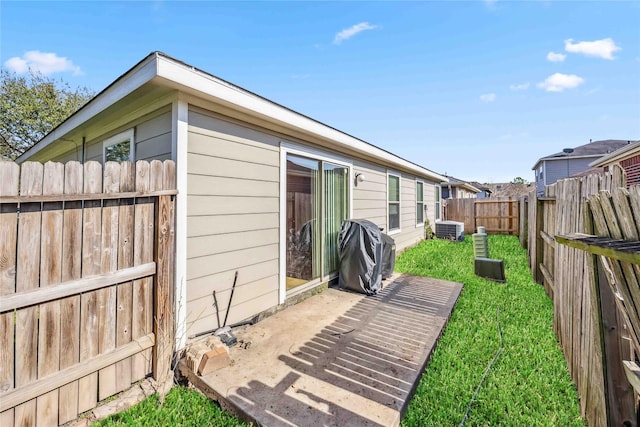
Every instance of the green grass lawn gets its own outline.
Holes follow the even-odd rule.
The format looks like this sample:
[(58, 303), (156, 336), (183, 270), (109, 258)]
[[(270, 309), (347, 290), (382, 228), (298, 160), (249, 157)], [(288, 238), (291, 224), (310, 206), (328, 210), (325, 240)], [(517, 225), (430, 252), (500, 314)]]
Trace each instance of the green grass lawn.
[[(403, 419), (402, 426), (456, 426), (460, 424), (483, 374), (499, 347), (498, 320), (503, 334), (503, 350), (482, 386), (466, 422), (470, 426), (506, 425), (521, 426), (584, 426), (579, 411), (578, 397), (553, 332), (553, 307), (543, 288), (532, 280), (527, 265), (526, 253), (519, 245), (518, 238), (511, 236), (489, 236), (490, 256), (504, 260), (507, 283), (499, 284), (475, 276), (473, 270), (473, 248), (470, 238), (458, 243), (442, 240), (426, 241), (398, 256), (396, 270), (405, 273), (439, 278), (464, 283), (464, 288), (449, 322)], [(131, 409), (111, 417), (97, 425), (103, 426), (128, 425), (240, 426), (244, 424), (195, 391), (177, 386), (169, 394), (163, 404), (159, 404), (157, 396), (153, 396)]]
[(476, 389), (486, 369), (500, 345), (498, 321), (503, 334), (503, 350), (482, 386), (467, 420), (467, 425), (560, 426), (585, 426), (580, 414), (578, 397), (553, 332), (553, 305), (541, 286), (533, 281), (527, 265), (526, 251), (521, 248), (515, 236), (489, 236), (490, 257), (504, 260), (507, 282), (503, 285), (474, 276), (473, 246), (469, 236), (461, 243), (439, 240), (430, 240), (405, 252), (397, 258), (396, 270), (405, 273), (449, 280), (463, 283), (464, 287), (450, 320), (403, 419), (402, 426), (452, 426), (460, 424)]

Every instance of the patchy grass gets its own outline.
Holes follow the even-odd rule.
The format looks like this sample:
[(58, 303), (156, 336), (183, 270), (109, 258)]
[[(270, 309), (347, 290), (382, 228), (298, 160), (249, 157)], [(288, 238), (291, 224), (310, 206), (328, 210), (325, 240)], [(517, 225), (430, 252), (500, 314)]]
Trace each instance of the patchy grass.
[(197, 391), (184, 387), (174, 387), (167, 395), (164, 402), (160, 403), (156, 393), (128, 410), (111, 416), (92, 425), (105, 427), (116, 426), (213, 426), (225, 427), (248, 426), (230, 414), (222, 410), (219, 406)]
[(466, 423), (475, 426), (499, 425), (530, 426), (585, 426), (580, 414), (578, 396), (570, 377), (560, 348), (553, 333), (553, 305), (541, 286), (533, 281), (527, 265), (526, 251), (520, 247), (516, 236), (489, 236), (490, 257), (504, 260), (507, 282), (503, 285), (474, 276), (473, 247), (470, 237), (459, 243), (443, 240), (429, 240), (405, 252), (397, 258), (396, 270), (409, 274), (439, 278), (464, 283), (464, 288), (449, 322), (403, 419), (402, 426), (459, 425), (487, 367), (500, 347), (499, 326), (503, 336), (503, 351), (485, 380), (473, 405)]

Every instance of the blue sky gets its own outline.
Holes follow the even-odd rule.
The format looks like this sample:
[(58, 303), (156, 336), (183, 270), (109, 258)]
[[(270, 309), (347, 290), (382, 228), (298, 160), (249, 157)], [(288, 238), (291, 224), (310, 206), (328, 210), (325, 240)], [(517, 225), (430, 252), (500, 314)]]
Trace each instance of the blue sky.
[(77, 86), (88, 86), (98, 92), (148, 54), (156, 49), (435, 171), (464, 179), (485, 182), (509, 181), (518, 176), (533, 181), (532, 165), (542, 156), (601, 139), (640, 139), (640, 2), (514, 1), (477, 1), (461, 2), (116, 2), (1, 2), (0, 61), (3, 67), (22, 72), (28, 65)]

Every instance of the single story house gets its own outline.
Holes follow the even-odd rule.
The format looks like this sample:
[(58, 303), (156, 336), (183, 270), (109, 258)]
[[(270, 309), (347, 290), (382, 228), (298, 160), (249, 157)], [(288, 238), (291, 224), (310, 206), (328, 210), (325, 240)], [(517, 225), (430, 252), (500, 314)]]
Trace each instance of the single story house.
[(628, 141), (628, 144), (611, 153), (604, 156), (590, 164), (591, 167), (598, 168), (604, 168), (606, 172), (608, 168), (616, 164), (620, 165), (626, 173), (627, 179), (627, 187), (634, 185), (640, 185), (640, 141)]
[(446, 176), (447, 180), (440, 183), (442, 191), (442, 197), (445, 201), (447, 199), (464, 198), (476, 198), (477, 194), (482, 192), (480, 189), (468, 182), (450, 176)]
[(484, 184), (474, 181), (470, 181), (469, 184), (470, 184), (478, 189), (480, 191), (476, 194), (476, 198), (490, 198), (492, 195), (492, 191), (490, 187)]
[(227, 323), (239, 322), (284, 304), (287, 300), (337, 277), (337, 235), (342, 221), (349, 218), (370, 219), (394, 238), (399, 252), (424, 239), (426, 219), (433, 223), (440, 215), (440, 185), (446, 177), (294, 111), (160, 52), (153, 52), (124, 74), (20, 157), (18, 161), (88, 161), (174, 159), (177, 168), (176, 247), (176, 333), (178, 350), (186, 345), (186, 337), (216, 327), (212, 293), (216, 291), (223, 317), (236, 271), (239, 277)]
[(536, 190), (538, 195), (543, 195), (545, 186), (553, 184), (558, 180), (572, 176), (589, 169), (589, 164), (594, 161), (628, 144), (627, 140), (603, 140), (601, 141), (591, 141), (587, 144), (572, 148), (566, 148), (561, 152), (540, 158), (535, 164), (532, 169), (535, 173)]

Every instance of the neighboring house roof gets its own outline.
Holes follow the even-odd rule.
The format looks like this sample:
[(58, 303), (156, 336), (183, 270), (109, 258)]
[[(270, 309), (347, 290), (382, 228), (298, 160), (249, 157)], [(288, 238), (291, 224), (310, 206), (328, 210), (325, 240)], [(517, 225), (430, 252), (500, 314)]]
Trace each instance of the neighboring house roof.
[(600, 141), (594, 141), (584, 145), (573, 148), (569, 148), (554, 154), (540, 158), (532, 168), (534, 171), (542, 161), (549, 161), (570, 159), (577, 158), (599, 158), (612, 152), (628, 144), (630, 142), (626, 140), (602, 140)]
[(25, 161), (53, 142), (70, 147), (75, 143), (70, 139), (82, 137), (82, 129), (95, 121), (95, 117), (117, 104), (121, 106), (123, 100), (129, 96), (131, 103), (143, 102), (144, 96), (152, 92), (157, 95), (152, 99), (158, 99), (176, 90), (186, 94), (219, 104), (237, 113), (246, 114), (259, 121), (300, 136), (312, 142), (316, 141), (330, 147), (338, 148), (350, 153), (355, 153), (366, 159), (372, 159), (387, 165), (439, 181), (447, 181), (446, 177), (400, 157), (392, 153), (324, 124), (206, 72), (175, 59), (161, 52), (153, 52), (146, 57), (112, 83), (18, 158), (18, 162)]
[(487, 185), (474, 181), (470, 181), (469, 183), (473, 186), (480, 190), (482, 192), (486, 192), (491, 193), (492, 191)]
[(636, 155), (640, 153), (640, 141), (628, 141), (628, 143), (615, 151), (604, 156), (593, 162), (588, 165), (594, 167), (602, 167), (611, 165), (616, 163), (628, 157)]
[(519, 198), (528, 195), (535, 187), (535, 183), (526, 184), (522, 183), (506, 182), (508, 183), (494, 183), (488, 184), (492, 191), (493, 192), (491, 196), (493, 198), (505, 198), (509, 197), (514, 198)]
[(449, 176), (445, 175), (445, 176), (449, 180), (441, 182), (441, 185), (444, 185), (452, 187), (459, 187), (471, 192), (478, 193), (483, 191), (473, 185), (469, 182), (465, 181)]

